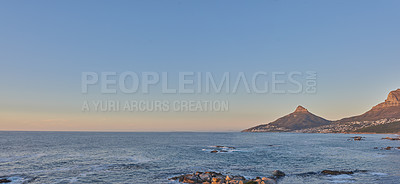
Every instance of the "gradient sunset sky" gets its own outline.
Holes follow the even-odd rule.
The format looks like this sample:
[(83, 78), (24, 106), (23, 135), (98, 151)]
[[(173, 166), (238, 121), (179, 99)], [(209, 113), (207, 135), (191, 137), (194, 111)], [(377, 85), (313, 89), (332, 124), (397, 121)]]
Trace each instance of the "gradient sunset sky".
[[(385, 99), (389, 92), (400, 87), (400, 1), (341, 0), (321, 1), (288, 0), (260, 1), (108, 1), (0, 1), (0, 130), (109, 131), (238, 131), (258, 124), (270, 122), (292, 111), (300, 104), (313, 113), (330, 120), (361, 114)], [(217, 75), (223, 72), (292, 71), (316, 71), (318, 75), (318, 91), (314, 94), (273, 94), (163, 95), (158, 93), (105, 96), (81, 94), (81, 73), (88, 71), (100, 72), (105, 71), (123, 72), (127, 71), (183, 72), (187, 71), (202, 72), (212, 72)], [(230, 112), (151, 112), (133, 113), (119, 112), (111, 113), (81, 112), (82, 100), (93, 99), (119, 98), (168, 100), (179, 99), (214, 99), (229, 100)]]

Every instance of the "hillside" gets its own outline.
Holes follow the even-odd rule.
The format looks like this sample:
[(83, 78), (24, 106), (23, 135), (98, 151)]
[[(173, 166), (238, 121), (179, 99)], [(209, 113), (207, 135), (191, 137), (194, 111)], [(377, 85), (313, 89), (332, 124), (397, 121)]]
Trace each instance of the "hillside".
[(400, 121), (395, 122), (386, 124), (385, 124), (373, 126), (360, 129), (359, 129), (355, 132), (359, 132), (376, 133), (399, 133), (400, 131)]
[(341, 119), (333, 122), (312, 114), (308, 110), (301, 106), (298, 106), (294, 112), (280, 118), (271, 123), (259, 125), (242, 131), (243, 132), (292, 132), (315, 133), (336, 133), (359, 132), (382, 133), (395, 133), (400, 132), (399, 121), (400, 123), (400, 89), (391, 91), (385, 101), (375, 106), (370, 110), (363, 114), (356, 116)]
[(330, 121), (323, 118), (315, 115), (309, 112), (308, 110), (301, 106), (298, 106), (295, 111), (268, 124), (259, 125), (242, 131), (245, 132), (284, 132), (298, 130), (306, 128), (309, 128), (321, 126), (330, 124)]
[(363, 121), (370, 121), (383, 119), (388, 118), (400, 118), (400, 89), (396, 89), (398, 90), (391, 91), (385, 101), (373, 107), (372, 109), (361, 115), (351, 117), (347, 118), (344, 118), (338, 121), (339, 122)]

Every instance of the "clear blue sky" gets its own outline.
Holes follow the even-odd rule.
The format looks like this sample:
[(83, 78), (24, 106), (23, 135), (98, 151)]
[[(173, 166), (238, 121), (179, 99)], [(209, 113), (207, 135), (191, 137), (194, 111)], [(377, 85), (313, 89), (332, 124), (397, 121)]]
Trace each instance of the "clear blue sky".
[[(400, 10), (400, 1), (338, 0), (323, 1), (283, 0), (267, 1), (90, 1), (4, 1), (0, 2), (0, 100), (1, 126), (11, 130), (129, 130), (136, 131), (203, 130), (240, 130), (257, 124), (271, 121), (293, 110), (299, 103), (318, 115), (333, 120), (362, 113), (385, 98), (389, 91), (400, 87)], [(313, 95), (230, 95), (219, 97), (231, 100), (231, 112), (211, 114), (204, 113), (190, 114), (181, 113), (167, 114), (144, 113), (140, 114), (82, 114), (80, 107), (84, 98), (80, 92), (80, 74), (86, 71), (135, 71), (163, 71), (172, 72), (187, 71), (234, 72), (239, 71), (252, 72), (261, 70), (269, 72), (276, 71), (302, 71), (313, 70), (318, 72), (318, 93)], [(207, 122), (216, 127), (206, 128), (199, 126), (199, 122)], [(164, 96), (155, 96), (159, 99), (168, 98)], [(165, 119), (170, 123), (162, 123)]]

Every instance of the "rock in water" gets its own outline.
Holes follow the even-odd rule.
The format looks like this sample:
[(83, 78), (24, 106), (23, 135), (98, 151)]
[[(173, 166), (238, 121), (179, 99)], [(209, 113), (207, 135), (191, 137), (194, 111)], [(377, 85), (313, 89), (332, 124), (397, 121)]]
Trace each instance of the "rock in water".
[(351, 137), (351, 139), (353, 139), (355, 141), (359, 141), (364, 140), (364, 137), (358, 136), (354, 136), (356, 137)]
[(210, 182), (212, 177), (210, 174), (206, 173), (202, 174), (200, 174), (199, 177), (202, 181)]
[(198, 183), (199, 182), (199, 178), (195, 175), (188, 175), (184, 177), (183, 182), (186, 183)]
[(394, 140), (400, 140), (400, 137), (394, 138), (386, 137), (381, 139)]
[[(183, 175), (170, 178), (170, 180), (173, 180), (178, 181), (182, 183), (186, 183), (207, 184), (225, 184), (223, 183), (232, 184), (276, 184), (276, 179), (275, 181), (276, 176), (272, 177), (262, 177), (264, 178), (257, 177), (253, 179), (246, 179), (245, 177), (238, 175), (224, 175), (220, 173), (212, 172), (196, 172), (193, 174), (185, 174)], [(284, 172), (276, 170), (277, 176), (284, 176)]]
[(328, 175), (334, 175), (349, 174), (354, 174), (354, 172), (352, 171), (340, 171), (328, 170), (324, 170), (320, 173)]
[(285, 173), (279, 170), (274, 170), (272, 173), (272, 175), (278, 178), (281, 177), (285, 176)]
[(13, 181), (6, 179), (0, 179), (0, 183), (9, 183)]

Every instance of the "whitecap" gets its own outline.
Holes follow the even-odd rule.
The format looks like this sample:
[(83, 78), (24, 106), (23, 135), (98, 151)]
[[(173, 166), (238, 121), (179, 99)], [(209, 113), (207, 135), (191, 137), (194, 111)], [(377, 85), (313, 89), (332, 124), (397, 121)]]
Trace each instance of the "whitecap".
[(73, 183), (78, 182), (78, 178), (77, 177), (73, 177), (68, 181), (71, 183)]
[(330, 182), (337, 183), (351, 183), (355, 181), (343, 180), (333, 180)]
[(353, 177), (350, 175), (344, 174), (340, 174), (342, 175), (336, 175), (330, 176), (330, 178), (335, 179), (349, 179)]
[(369, 174), (372, 174), (370, 175), (379, 176), (384, 176), (389, 175), (385, 173), (373, 172)]
[(11, 181), (11, 182), (8, 183), (10, 184), (20, 184), (28, 182), (32, 180), (32, 178), (26, 178), (19, 176), (12, 176), (4, 178), (7, 179)]
[(328, 175), (329, 179), (328, 178), (329, 182), (338, 183), (350, 183), (355, 181), (352, 180), (353, 176), (345, 174), (340, 174), (342, 175), (335, 175), (329, 176)]

